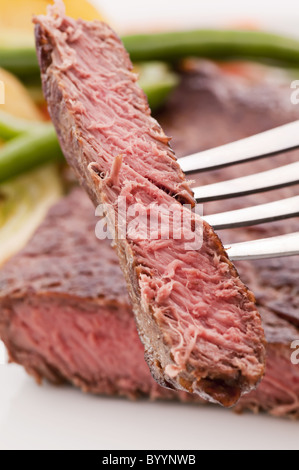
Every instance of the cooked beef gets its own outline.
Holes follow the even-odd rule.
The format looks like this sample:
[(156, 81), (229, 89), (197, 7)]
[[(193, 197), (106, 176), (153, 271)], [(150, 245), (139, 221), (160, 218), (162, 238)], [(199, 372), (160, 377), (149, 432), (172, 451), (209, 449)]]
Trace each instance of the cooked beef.
[[(170, 391), (158, 386), (151, 376), (143, 359), (143, 348), (137, 334), (123, 279), (116, 256), (106, 242), (99, 242), (94, 235), (94, 228), (98, 220), (86, 195), (78, 190), (52, 209), (48, 217), (26, 249), (7, 264), (0, 274), (0, 334), (7, 346), (12, 360), (20, 363), (39, 380), (45, 377), (54, 382), (69, 381), (89, 392), (136, 397), (142, 395), (154, 398), (175, 398), (185, 401), (194, 400), (193, 395)], [(289, 90), (262, 83), (248, 84), (226, 77), (214, 64), (200, 64), (199, 71), (194, 70), (184, 75), (181, 85), (160, 117), (169, 132), (176, 135), (175, 145), (180, 155), (234, 139), (298, 118), (299, 110), (289, 104)], [(298, 320), (299, 287), (298, 283), (299, 271), (298, 256), (289, 259), (269, 260), (238, 264), (241, 274), (256, 293), (268, 342), (266, 375), (257, 389), (241, 399), (235, 409), (239, 411), (246, 409), (267, 411), (273, 415), (299, 418), (299, 366), (291, 362), (291, 342), (299, 339)], [(245, 229), (227, 231), (227, 239), (239, 240), (273, 235), (297, 229), (297, 219)], [(287, 188), (279, 191), (250, 197), (250, 203), (267, 202), (280, 195), (286, 197), (296, 194), (297, 188)], [(265, 169), (288, 160), (298, 159), (298, 152), (290, 154), (255, 163), (255, 169)], [(226, 169), (200, 176), (207, 182), (224, 179)], [(225, 203), (229, 209), (245, 202), (230, 200)], [(212, 125), (218, 132), (209, 135), (208, 130)], [(241, 168), (229, 170), (237, 175)], [(37, 306), (33, 311), (31, 302)], [(217, 210), (224, 203), (218, 203)]]
[[(182, 401), (202, 402), (197, 395), (172, 391), (160, 386), (154, 381), (144, 360), (144, 349), (139, 339), (123, 276), (119, 267), (116, 254), (107, 241), (99, 242), (95, 236), (94, 229), (97, 222), (91, 203), (82, 190), (77, 189), (51, 209), (46, 219), (26, 248), (6, 265), (0, 273), (0, 337), (5, 341), (11, 361), (22, 364), (40, 383), (44, 377), (54, 383), (67, 381), (87, 392), (136, 398), (142, 396), (154, 399), (178, 399)], [(265, 410), (276, 416), (299, 417), (299, 366), (290, 362), (290, 344), (295, 338), (299, 338), (299, 330), (264, 307), (262, 316), (267, 339), (267, 365), (265, 377), (256, 390), (243, 397), (235, 410), (240, 411), (247, 408), (254, 410)]]
[[(256, 308), (253, 294), (245, 287), (227, 256), (219, 239), (212, 229), (181, 203), (194, 204), (192, 193), (168, 144), (169, 140), (157, 122), (151, 117), (146, 98), (136, 83), (137, 76), (131, 72), (132, 65), (120, 40), (106, 24), (98, 22), (90, 23), (66, 17), (58, 4), (45, 16), (35, 18), (37, 47), (45, 97), (65, 155), (95, 204), (103, 204), (110, 229), (114, 230), (118, 255), (127, 283), (134, 309), (139, 335), (145, 347), (145, 357), (156, 380), (164, 386), (196, 393), (203, 397), (227, 406), (233, 405), (242, 395), (255, 387), (263, 375), (265, 355), (264, 338), (260, 317)], [(154, 231), (149, 225), (150, 217), (163, 218)], [(118, 229), (120, 225), (125, 225), (125, 238), (119, 236)], [(126, 222), (119, 207), (120, 199), (125, 208)], [(203, 241), (202, 246), (194, 244), (200, 234)], [(132, 213), (132, 207), (140, 216), (136, 226), (136, 212)]]
[(236, 411), (241, 411), (249, 409), (255, 412), (262, 411), (266, 411), (273, 415), (278, 417), (287, 416), (291, 418), (299, 419), (299, 365), (293, 364), (291, 360), (292, 350), (291, 345), (294, 340), (299, 338), (299, 329), (266, 308), (260, 307), (267, 340), (267, 352), (266, 373), (258, 388), (242, 398), (235, 408)]
[[(254, 79), (239, 78), (230, 76), (218, 66), (209, 62), (195, 61), (184, 76), (181, 86), (173, 95), (159, 119), (167, 131), (174, 135), (174, 146), (179, 156), (224, 144), (299, 119), (299, 108), (291, 103), (288, 79), (284, 84), (273, 81), (273, 75), (262, 70)], [(299, 313), (299, 257), (275, 259), (236, 263), (240, 276), (256, 296), (258, 308), (262, 316), (268, 343), (266, 375), (257, 389), (239, 402), (237, 410), (248, 408), (266, 410), (277, 416), (287, 414), (299, 418), (299, 366), (291, 364), (291, 353), (290, 344), (295, 339), (299, 339), (298, 323)], [(284, 164), (298, 161), (299, 151), (293, 151), (286, 154), (240, 165), (207, 173), (200, 174), (200, 184), (207, 184), (277, 167)], [(222, 239), (227, 243), (269, 237), (298, 231), (298, 217), (292, 219), (245, 228), (221, 231)], [(205, 204), (203, 213), (212, 213), (260, 204), (298, 195), (298, 186), (234, 199)]]
[(9, 261), (5, 268), (0, 271), (0, 335), (7, 347), (11, 360), (20, 363), (39, 381), (43, 377), (55, 383), (67, 380), (87, 391), (109, 394), (118, 394), (132, 397), (138, 394), (169, 396), (169, 391), (161, 387), (153, 380), (143, 357), (144, 350), (138, 336), (124, 279), (115, 253), (108, 241), (98, 241), (95, 235), (95, 226), (98, 220), (94, 215), (92, 204), (82, 190), (77, 189), (69, 196), (50, 210), (49, 214), (27, 247), (17, 256)]

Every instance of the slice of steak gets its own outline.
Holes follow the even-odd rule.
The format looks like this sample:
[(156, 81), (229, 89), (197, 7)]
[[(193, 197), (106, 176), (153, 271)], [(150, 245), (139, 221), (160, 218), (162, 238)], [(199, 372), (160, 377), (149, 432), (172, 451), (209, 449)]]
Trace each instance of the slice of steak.
[[(44, 92), (52, 119), (57, 131), (63, 152), (95, 204), (104, 204), (109, 227), (116, 230), (116, 246), (133, 304), (139, 334), (145, 347), (145, 356), (155, 379), (162, 385), (192, 392), (227, 406), (233, 405), (241, 395), (255, 387), (263, 375), (265, 355), (264, 336), (254, 297), (241, 281), (236, 270), (229, 260), (219, 239), (210, 227), (181, 203), (194, 203), (191, 191), (168, 144), (169, 140), (155, 120), (151, 117), (146, 98), (136, 83), (136, 75), (131, 72), (132, 65), (120, 40), (106, 24), (98, 22), (90, 23), (68, 18), (57, 6), (49, 10), (49, 15), (36, 17), (36, 39)], [(148, 228), (150, 216), (157, 217), (166, 213), (155, 234)], [(120, 201), (126, 209), (125, 238), (120, 237), (117, 229), (123, 224), (123, 213), (119, 208)], [(202, 246), (193, 247), (202, 228)], [(130, 213), (131, 207), (141, 215), (136, 226), (136, 213)], [(173, 228), (166, 237), (168, 218)]]
[[(137, 333), (134, 317), (116, 254), (107, 241), (98, 242), (93, 231), (97, 220), (91, 203), (82, 190), (77, 189), (51, 209), (46, 219), (28, 245), (21, 253), (7, 263), (0, 273), (0, 336), (6, 344), (11, 361), (21, 364), (40, 383), (44, 377), (53, 383), (70, 382), (84, 391), (100, 394), (125, 396), (132, 399), (142, 396), (154, 399), (174, 399), (186, 402), (203, 402), (197, 395), (169, 390), (160, 386), (154, 381), (144, 360), (144, 350)], [(299, 337), (299, 330), (266, 308), (262, 308), (261, 312), (267, 340), (267, 361), (266, 374), (256, 390), (241, 398), (235, 410), (239, 412), (246, 409), (267, 411), (273, 415), (299, 418), (299, 366), (290, 362), (291, 343)]]

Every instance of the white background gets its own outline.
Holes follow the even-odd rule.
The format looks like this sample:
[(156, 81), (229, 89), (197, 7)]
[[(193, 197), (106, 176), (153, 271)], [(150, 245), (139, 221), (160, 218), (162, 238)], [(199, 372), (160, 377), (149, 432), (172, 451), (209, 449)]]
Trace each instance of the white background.
[[(122, 400), (89, 396), (69, 387), (57, 388), (47, 385), (38, 388), (19, 366), (12, 365), (0, 365), (0, 450), (1, 449), (182, 449), (299, 449), (299, 424), (266, 416), (256, 416), (249, 414), (239, 416), (218, 407), (203, 407), (164, 403), (130, 402)], [(252, 21), (260, 27), (292, 34), (299, 34), (299, 2), (289, 0), (278, 1), (234, 0), (149, 0), (101, 0), (97, 2), (106, 16), (120, 33), (130, 30), (158, 29), (209, 26), (233, 26), (237, 24)], [(4, 354), (0, 344), (0, 364), (3, 362)]]
[(199, 0), (91, 0), (94, 4), (99, 5), (101, 10), (120, 32), (127, 31), (132, 29), (141, 31), (148, 27), (152, 29), (194, 27), (223, 25), (227, 26), (252, 21), (258, 26), (288, 33), (299, 35), (299, 4), (297, 0)]

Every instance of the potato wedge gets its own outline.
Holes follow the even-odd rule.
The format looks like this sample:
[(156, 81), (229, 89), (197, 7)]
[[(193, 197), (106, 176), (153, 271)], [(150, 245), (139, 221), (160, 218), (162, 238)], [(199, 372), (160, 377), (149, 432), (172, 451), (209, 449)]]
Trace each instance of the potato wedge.
[(21, 82), (13, 75), (3, 69), (0, 69), (0, 81), (2, 82), (4, 90), (4, 104), (0, 104), (0, 110), (4, 111), (17, 117), (35, 121), (42, 120), (43, 116), (36, 105), (32, 100), (28, 92)]

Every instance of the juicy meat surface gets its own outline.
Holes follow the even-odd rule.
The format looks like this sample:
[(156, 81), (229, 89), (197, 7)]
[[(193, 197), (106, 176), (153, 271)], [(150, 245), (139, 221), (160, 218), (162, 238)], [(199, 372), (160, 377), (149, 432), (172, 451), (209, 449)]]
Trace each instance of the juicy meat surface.
[[(144, 350), (137, 333), (134, 317), (116, 254), (107, 240), (100, 242), (95, 238), (94, 228), (97, 221), (91, 203), (82, 190), (77, 189), (53, 207), (27, 247), (0, 271), (0, 335), (8, 349), (10, 360), (22, 364), (39, 383), (44, 378), (56, 384), (67, 381), (87, 392), (100, 394), (125, 396), (132, 399), (142, 396), (154, 399), (174, 399), (186, 402), (204, 403), (197, 395), (169, 390), (158, 385), (151, 375), (144, 358)], [(262, 308), (262, 317), (268, 343), (266, 373), (258, 388), (242, 398), (235, 409), (239, 411), (246, 409), (267, 411), (276, 416), (288, 416), (299, 419), (299, 367), (290, 362), (290, 343), (299, 336), (299, 329), (274, 313)]]
[(55, 383), (67, 380), (89, 392), (124, 395), (131, 397), (141, 394), (155, 396), (156, 391), (167, 397), (170, 393), (158, 385), (152, 378), (144, 359), (144, 349), (139, 339), (125, 283), (116, 254), (108, 241), (99, 241), (95, 235), (95, 226), (98, 221), (91, 203), (83, 191), (78, 189), (52, 208), (47, 217), (26, 248), (0, 271), (0, 336), (6, 344), (11, 360), (21, 363), (39, 382), (43, 376)]
[[(181, 203), (194, 204), (192, 193), (168, 144), (168, 139), (157, 122), (151, 117), (146, 98), (136, 83), (137, 76), (132, 73), (130, 60), (120, 40), (106, 24), (98, 22), (91, 23), (69, 19), (57, 6), (49, 10), (49, 16), (36, 17), (36, 39), (44, 92), (52, 119), (57, 131), (64, 154), (95, 204), (103, 204), (110, 229), (115, 230), (116, 247), (132, 301), (139, 334), (145, 348), (145, 356), (155, 379), (162, 385), (196, 393), (205, 398), (230, 407), (243, 395), (255, 387), (264, 373), (265, 350), (263, 330), (253, 294), (245, 287), (227, 256), (219, 239), (212, 229)], [(125, 237), (121, 237), (117, 229), (123, 224), (123, 213), (120, 209), (120, 200), (126, 209)], [(156, 231), (150, 230), (149, 221), (151, 216), (163, 218)], [(202, 237), (202, 246), (194, 245), (198, 235)], [(166, 237), (167, 219), (172, 227)], [(137, 223), (135, 210), (140, 215)]]

